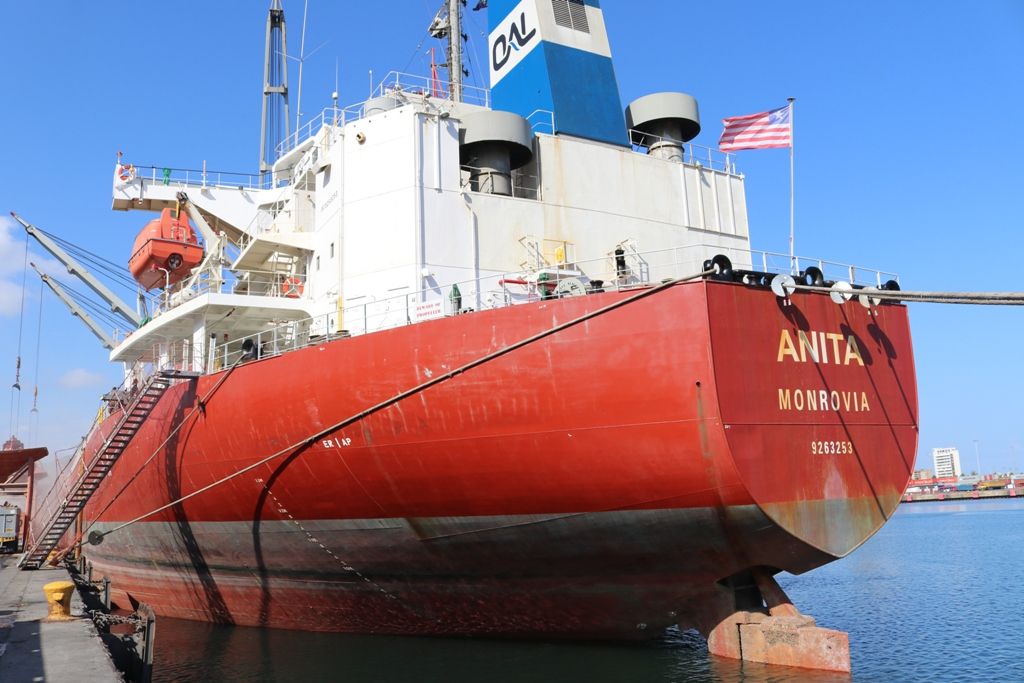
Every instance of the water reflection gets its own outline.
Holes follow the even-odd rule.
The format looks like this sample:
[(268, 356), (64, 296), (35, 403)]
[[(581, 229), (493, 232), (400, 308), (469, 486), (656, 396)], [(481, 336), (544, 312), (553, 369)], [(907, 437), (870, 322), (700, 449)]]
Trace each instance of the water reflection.
[[(849, 631), (855, 681), (1018, 680), (1020, 654), (1024, 651), (1024, 632), (1020, 627), (1021, 588), (1024, 584), (1024, 499), (905, 504), (880, 532), (847, 558), (800, 576), (782, 575), (780, 582), (794, 600), (823, 626)], [(458, 682), (583, 681), (596, 683), (625, 681), (686, 683), (709, 682), (838, 683), (851, 677), (722, 660), (708, 655), (704, 640), (694, 633), (672, 631), (658, 641), (632, 644), (537, 642), (322, 634), (212, 625), (159, 619), (154, 681), (291, 681)]]
[(490, 681), (495, 683), (529, 681), (583, 681), (592, 682), (649, 681), (677, 683), (763, 681), (794, 683), (798, 681), (833, 683), (850, 681), (848, 676), (798, 671), (709, 657), (704, 640), (696, 633), (672, 631), (660, 640), (646, 643), (615, 644), (601, 643), (558, 643), (302, 633), (265, 629), (231, 627), (164, 619), (160, 621), (154, 681), (310, 681), (329, 680), (422, 683), (426, 681)]

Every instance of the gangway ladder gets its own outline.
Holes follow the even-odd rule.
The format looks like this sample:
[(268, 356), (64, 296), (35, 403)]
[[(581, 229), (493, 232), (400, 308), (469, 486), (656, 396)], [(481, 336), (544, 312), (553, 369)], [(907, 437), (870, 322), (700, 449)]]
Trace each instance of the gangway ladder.
[(47, 522), (38, 540), (24, 556), (19, 566), (25, 569), (37, 569), (43, 565), (51, 552), (57, 545), (151, 412), (171, 384), (171, 378), (161, 373), (152, 377), (125, 411), (113, 432), (101, 448), (97, 457), (89, 464), (76, 481), (67, 498)]

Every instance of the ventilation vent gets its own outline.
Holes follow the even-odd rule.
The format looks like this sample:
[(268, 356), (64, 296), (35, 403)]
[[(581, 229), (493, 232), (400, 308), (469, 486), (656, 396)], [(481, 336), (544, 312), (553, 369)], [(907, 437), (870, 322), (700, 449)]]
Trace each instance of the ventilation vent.
[(586, 7), (583, 0), (552, 0), (553, 9), (555, 20), (557, 25), (583, 32), (590, 33), (586, 12)]
[(568, 5), (569, 11), (571, 16), (574, 29), (582, 32), (589, 33), (589, 27), (586, 12), (586, 6), (582, 0), (569, 0)]

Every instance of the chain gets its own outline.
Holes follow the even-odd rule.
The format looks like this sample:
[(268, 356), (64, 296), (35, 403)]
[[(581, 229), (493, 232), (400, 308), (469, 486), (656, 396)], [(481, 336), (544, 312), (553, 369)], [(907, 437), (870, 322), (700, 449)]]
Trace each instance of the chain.
[(286, 516), (306, 537), (309, 542), (315, 544), (325, 552), (344, 570), (356, 576), (362, 581), (381, 593), (385, 597), (413, 613), (418, 617), (425, 619), (429, 618), (418, 610), (403, 602), (394, 594), (390, 592), (357, 569), (335, 552), (329, 548), (302, 525), (281, 502), (263, 480), (258, 478), (257, 480), (270, 497), (278, 513)]

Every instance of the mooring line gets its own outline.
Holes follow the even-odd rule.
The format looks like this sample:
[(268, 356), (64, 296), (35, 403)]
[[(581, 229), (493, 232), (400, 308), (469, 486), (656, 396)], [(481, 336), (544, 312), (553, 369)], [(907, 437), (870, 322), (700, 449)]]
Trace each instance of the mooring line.
[(105, 537), (127, 527), (208, 491), (284, 455), (310, 446), (322, 438), (416, 394), (468, 371), (542, 339), (601, 315), (684, 282), (699, 279), (718, 271), (713, 268), (691, 275), (671, 279), (568, 321), (545, 330), (467, 363), (457, 368), (442, 374), (359, 412), (232, 473), (175, 500), (120, 524), (105, 532), (93, 531), (88, 534), (87, 542), (98, 546)]
[(891, 301), (909, 301), (929, 303), (943, 303), (993, 305), (1024, 305), (1024, 292), (955, 292), (884, 290), (871, 288), (838, 290), (825, 286), (794, 284), (796, 290), (824, 293), (838, 293), (850, 298), (864, 296), (870, 298)]

